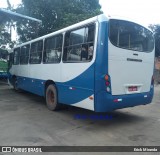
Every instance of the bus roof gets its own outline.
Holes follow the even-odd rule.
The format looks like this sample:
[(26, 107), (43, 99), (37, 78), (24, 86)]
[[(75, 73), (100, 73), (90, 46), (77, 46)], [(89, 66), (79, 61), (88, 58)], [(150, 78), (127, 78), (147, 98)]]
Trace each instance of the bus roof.
[(43, 40), (45, 38), (50, 37), (54, 35), (56, 35), (60, 33), (63, 33), (69, 30), (76, 29), (74, 28), (80, 27), (87, 24), (98, 21), (98, 22), (109, 21), (111, 19), (123, 20), (139, 24), (140, 25), (151, 31), (149, 28), (141, 24), (138, 23), (140, 22), (136, 22), (128, 18), (117, 16), (111, 16), (103, 14), (96, 16), (85, 20), (80, 22), (67, 27), (56, 31), (43, 36), (37, 38), (21, 44), (15, 47), (16, 48), (29, 44), (33, 42), (40, 41), (38, 40)]
[(48, 34), (37, 38), (27, 42), (23, 43), (22, 44), (15, 47), (16, 48), (20, 47), (24, 45), (29, 44), (33, 42), (40, 41), (38, 40), (43, 40), (43, 39), (51, 36), (56, 35), (60, 33), (63, 33), (69, 30), (71, 30), (77, 28), (79, 25), (79, 27), (85, 25), (89, 23), (96, 22), (97, 20), (102, 21), (107, 21), (107, 17), (103, 14), (96, 16), (85, 20), (80, 22), (67, 27), (54, 32)]

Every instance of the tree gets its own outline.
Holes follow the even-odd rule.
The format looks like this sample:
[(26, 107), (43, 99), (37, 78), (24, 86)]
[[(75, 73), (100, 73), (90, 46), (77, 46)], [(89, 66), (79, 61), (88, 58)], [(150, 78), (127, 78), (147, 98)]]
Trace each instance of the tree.
[[(0, 50), (2, 50), (6, 48), (7, 45), (8, 47), (8, 45), (12, 47), (14, 43), (11, 41), (11, 26), (13, 22), (12, 20), (7, 18), (6, 20), (6, 18), (2, 18), (0, 22), (1, 22), (0, 25)], [(7, 10), (11, 10), (13, 9), (11, 5), (9, 0), (7, 0), (7, 4), (8, 4)]]
[(4, 23), (1, 23), (0, 28), (0, 48), (4, 48), (7, 43), (10, 42), (10, 35), (6, 29), (6, 27)]
[(102, 13), (100, 10), (99, 0), (90, 0), (92, 1), (86, 0), (36, 0), (38, 1), (32, 0), (22, 0), (22, 5), (19, 6), (16, 10), (17, 13), (25, 14), (25, 15), (29, 16), (42, 20), (42, 25), (40, 26), (35, 23), (35, 22), (23, 20), (17, 22), (17, 27), (18, 33), (20, 36), (21, 41), (24, 41), (32, 39), (38, 36), (40, 36), (53, 32), (57, 30), (73, 24)]
[(160, 56), (160, 25), (150, 25), (149, 27), (151, 28), (154, 33), (155, 39), (155, 55), (156, 57)]

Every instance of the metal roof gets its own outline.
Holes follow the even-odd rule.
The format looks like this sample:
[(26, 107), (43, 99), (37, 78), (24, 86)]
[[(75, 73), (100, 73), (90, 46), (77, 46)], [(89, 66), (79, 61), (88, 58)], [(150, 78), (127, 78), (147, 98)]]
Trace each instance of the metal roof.
[(16, 20), (21, 18), (34, 21), (39, 23), (43, 22), (41, 20), (27, 16), (17, 13), (4, 9), (0, 9), (0, 23), (5, 19), (6, 22), (6, 19), (9, 20), (11, 19)]

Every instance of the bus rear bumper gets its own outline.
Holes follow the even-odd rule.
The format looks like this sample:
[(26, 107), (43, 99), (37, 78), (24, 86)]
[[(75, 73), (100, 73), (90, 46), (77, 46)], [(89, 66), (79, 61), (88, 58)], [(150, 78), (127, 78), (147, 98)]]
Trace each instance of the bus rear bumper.
[(154, 91), (154, 88), (151, 88), (151, 90), (149, 92), (136, 94), (124, 95), (116, 95), (114, 96), (110, 94), (107, 94), (105, 91), (103, 92), (98, 93), (97, 96), (95, 103), (95, 112), (107, 112), (112, 111), (118, 109), (126, 108), (129, 107), (133, 107), (135, 106), (148, 104), (152, 102), (153, 95)]

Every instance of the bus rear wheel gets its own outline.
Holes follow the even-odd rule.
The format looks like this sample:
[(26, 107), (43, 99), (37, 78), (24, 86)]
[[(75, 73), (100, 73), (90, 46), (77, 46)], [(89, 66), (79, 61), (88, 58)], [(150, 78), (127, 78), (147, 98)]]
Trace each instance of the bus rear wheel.
[(48, 109), (52, 111), (57, 110), (59, 106), (58, 107), (57, 96), (57, 92), (55, 87), (52, 83), (52, 85), (49, 85), (46, 90), (46, 102)]
[(18, 91), (19, 90), (17, 84), (18, 86), (18, 82), (17, 77), (14, 77), (13, 80), (13, 87), (15, 91)]

